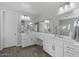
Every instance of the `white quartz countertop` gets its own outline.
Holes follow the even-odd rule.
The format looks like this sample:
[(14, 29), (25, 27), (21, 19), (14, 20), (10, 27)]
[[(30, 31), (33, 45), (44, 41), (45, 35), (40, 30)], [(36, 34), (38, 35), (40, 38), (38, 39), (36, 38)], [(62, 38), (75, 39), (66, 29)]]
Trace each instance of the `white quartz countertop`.
[(51, 39), (55, 36), (52, 34), (39, 32), (36, 32), (35, 34), (36, 38), (39, 38), (43, 40), (44, 38), (44, 40), (47, 39)]
[(39, 38), (43, 40), (44, 38), (44, 40), (47, 39), (55, 39), (53, 38), (57, 39), (56, 38), (60, 40), (65, 41), (77, 43), (79, 43), (79, 42), (75, 41), (75, 40), (68, 36), (58, 35), (48, 33), (40, 32), (29, 31), (25, 31), (27, 32), (21, 34), (21, 35), (26, 36), (27, 35), (31, 35), (37, 38)]

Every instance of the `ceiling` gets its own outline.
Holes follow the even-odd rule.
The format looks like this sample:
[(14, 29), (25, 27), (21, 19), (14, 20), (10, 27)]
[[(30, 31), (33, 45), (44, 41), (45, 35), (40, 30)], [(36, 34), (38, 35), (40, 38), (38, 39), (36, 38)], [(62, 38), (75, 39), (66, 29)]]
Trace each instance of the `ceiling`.
[(64, 2), (0, 2), (0, 7), (4, 7), (18, 12), (26, 14), (28, 13), (29, 14), (35, 14), (42, 15), (46, 13), (52, 13), (53, 14), (58, 11), (59, 6)]

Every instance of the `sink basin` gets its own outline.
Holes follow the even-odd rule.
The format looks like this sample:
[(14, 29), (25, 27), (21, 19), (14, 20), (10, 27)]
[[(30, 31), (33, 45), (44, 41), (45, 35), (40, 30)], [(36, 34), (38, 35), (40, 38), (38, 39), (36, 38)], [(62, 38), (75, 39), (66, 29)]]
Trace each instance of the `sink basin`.
[(56, 35), (56, 37), (61, 38), (63, 38), (63, 35)]

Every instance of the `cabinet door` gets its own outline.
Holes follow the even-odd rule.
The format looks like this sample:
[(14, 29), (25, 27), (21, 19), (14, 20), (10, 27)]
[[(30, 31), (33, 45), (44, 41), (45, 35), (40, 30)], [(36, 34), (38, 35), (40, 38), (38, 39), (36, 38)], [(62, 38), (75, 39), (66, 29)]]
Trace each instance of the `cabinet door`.
[(48, 53), (48, 42), (44, 40), (43, 43), (43, 50)]
[(25, 47), (30, 46), (31, 43), (29, 35), (25, 35), (27, 34), (23, 35), (22, 36), (22, 47)]
[(34, 43), (35, 39), (34, 40), (33, 36), (31, 32), (27, 32), (23, 35), (22, 36), (22, 47), (26, 47), (32, 45), (34, 45), (35, 41)]
[(49, 40), (48, 43), (48, 51), (51, 56), (54, 56), (55, 52), (55, 48), (54, 41), (53, 39), (47, 39)]
[(54, 51), (52, 47), (53, 47), (53, 39), (47, 39), (43, 41), (43, 47), (44, 51), (46, 51), (49, 55), (54, 56)]
[(71, 42), (64, 42), (64, 57), (79, 57), (79, 43), (75, 42), (77, 43)]
[(63, 41), (58, 38), (56, 39), (55, 39), (54, 43), (55, 41), (55, 56), (58, 57), (63, 57)]

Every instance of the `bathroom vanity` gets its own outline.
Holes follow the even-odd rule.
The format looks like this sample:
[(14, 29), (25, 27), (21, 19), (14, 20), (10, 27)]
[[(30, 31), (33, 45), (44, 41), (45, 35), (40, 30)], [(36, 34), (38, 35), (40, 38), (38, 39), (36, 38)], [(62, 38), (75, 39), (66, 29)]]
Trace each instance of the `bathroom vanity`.
[(26, 32), (21, 34), (22, 38), (22, 47), (27, 47), (35, 44), (34, 33), (35, 32), (30, 31), (32, 32), (28, 31)]
[(51, 56), (56, 57), (79, 57), (79, 43), (67, 36), (58, 36), (53, 34), (38, 32), (26, 32), (26, 34), (21, 34), (22, 36), (22, 47), (26, 47), (37, 44), (37, 41), (36, 40), (38, 39), (43, 41), (43, 50)]
[(70, 39), (72, 38), (64, 37), (64, 57), (79, 57), (79, 42), (75, 42), (77, 41)]
[[(56, 57), (79, 57), (79, 45), (78, 41), (77, 41), (70, 37), (73, 35), (71, 35), (73, 31), (73, 28), (74, 24), (72, 20), (71, 19), (69, 20), (62, 20), (60, 21), (58, 26), (56, 30), (57, 30), (57, 33), (55, 34), (51, 34), (49, 30), (50, 29), (49, 26), (45, 27), (44, 28), (44, 24), (46, 26), (44, 21), (40, 23), (39, 28), (40, 28), (39, 31), (32, 31), (34, 30), (30, 31), (25, 31), (25, 33), (21, 34), (22, 38), (22, 47), (27, 47), (33, 45), (40, 45), (41, 44), (41, 46), (43, 46), (43, 50), (51, 56)], [(42, 42), (42, 43), (40, 43), (39, 44), (38, 39)], [(43, 28), (41, 27), (43, 24)], [(47, 22), (46, 24), (48, 24)]]

